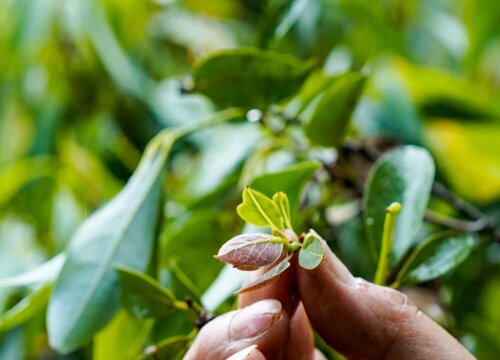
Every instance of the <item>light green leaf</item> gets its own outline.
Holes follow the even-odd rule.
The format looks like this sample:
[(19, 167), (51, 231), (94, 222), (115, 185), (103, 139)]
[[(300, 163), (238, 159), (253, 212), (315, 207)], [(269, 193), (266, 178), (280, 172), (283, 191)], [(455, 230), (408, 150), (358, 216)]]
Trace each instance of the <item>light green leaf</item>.
[(443, 231), (432, 235), (415, 249), (398, 273), (395, 286), (419, 283), (435, 279), (447, 273), (456, 267), (464, 261), (470, 253), (474, 246), (474, 238), (470, 235), (447, 231)]
[(269, 226), (274, 230), (279, 230), (283, 229), (283, 225), (279, 208), (270, 198), (261, 193), (251, 189), (250, 187), (246, 187), (243, 192), (243, 203), (237, 207), (237, 212), (242, 219), (252, 224), (259, 226)]
[(167, 315), (177, 309), (187, 310), (187, 305), (183, 302), (178, 301), (169, 289), (164, 288), (155, 280), (148, 275), (127, 267), (117, 265), (115, 267), (120, 276), (121, 292), (121, 300), (123, 307), (127, 309), (133, 315), (138, 318), (159, 317)]
[(132, 359), (136, 359), (140, 354), (148, 333), (151, 329), (154, 320), (137, 319), (125, 311), (120, 310), (113, 319), (103, 330), (98, 333), (94, 339), (92, 358), (96, 360)]
[(305, 239), (302, 247), (299, 253), (299, 264), (302, 268), (306, 269), (311, 270), (315, 268), (320, 264), (324, 257), (325, 251), (322, 238), (313, 230), (310, 230)]
[(414, 146), (405, 146), (393, 150), (385, 154), (375, 163), (370, 172), (366, 185), (364, 196), (365, 211), (363, 216), (368, 239), (374, 259), (377, 259), (381, 244), (386, 206), (394, 202), (399, 202), (403, 204), (403, 208), (398, 217), (395, 228), (390, 263), (394, 264), (403, 257), (412, 245), (422, 223), (430, 196), (434, 175), (434, 163), (431, 156), (425, 149)]
[(237, 106), (246, 107), (266, 107), (270, 104), (275, 103), (295, 93), (309, 73), (311, 67), (309, 63), (301, 62), (292, 56), (251, 48), (238, 48), (240, 49), (222, 51), (205, 58), (195, 66), (193, 75), (194, 81), (194, 90), (205, 94), (216, 104), (221, 107)]
[(37, 284), (46, 283), (54, 281), (63, 265), (66, 258), (65, 254), (60, 254), (31, 270), (24, 272), (24, 273), (0, 280), (0, 288), (18, 287), (31, 286)]
[(290, 266), (290, 261), (291, 255), (289, 255), (279, 263), (267, 272), (260, 277), (254, 281), (244, 286), (237, 291), (237, 294), (241, 294), (252, 291), (257, 290), (267, 285), (275, 280)]
[(34, 291), (23, 299), (11, 309), (0, 316), (0, 334), (5, 332), (26, 322), (36, 315), (44, 310), (48, 302), (52, 288), (52, 284), (48, 284)]
[(276, 204), (278, 207), (280, 211), (280, 213), (285, 224), (288, 229), (292, 230), (291, 219), (290, 206), (289, 201), (287, 195), (283, 192), (280, 191), (273, 195), (273, 200)]
[(277, 172), (264, 174), (253, 179), (250, 186), (268, 196), (271, 196), (278, 192), (284, 192), (288, 197), (290, 204), (290, 208), (292, 215), (297, 211), (302, 189), (308, 180), (321, 168), (321, 164), (317, 162), (303, 162), (291, 166)]
[(358, 73), (348, 73), (336, 80), (324, 94), (318, 103), (305, 125), (305, 132), (308, 138), (320, 145), (330, 147), (337, 147), (342, 140), (346, 132), (351, 115), (362, 92), (366, 78), (362, 75)]
[(134, 175), (118, 196), (82, 224), (76, 232), (71, 242), (65, 263), (58, 277), (49, 305), (47, 317), (49, 340), (52, 347), (62, 353), (72, 351), (86, 342), (111, 319), (119, 307), (119, 283), (118, 274), (112, 268), (113, 264), (119, 263), (143, 271), (148, 264), (154, 241), (154, 233), (158, 215), (163, 169), (169, 150), (176, 136), (172, 132), (169, 137), (157, 139), (151, 143)]

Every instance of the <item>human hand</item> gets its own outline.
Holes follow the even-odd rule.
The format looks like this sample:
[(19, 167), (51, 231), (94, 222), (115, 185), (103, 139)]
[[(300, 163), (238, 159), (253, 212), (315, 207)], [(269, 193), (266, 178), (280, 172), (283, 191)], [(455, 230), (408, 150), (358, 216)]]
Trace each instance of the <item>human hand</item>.
[(460, 343), (424, 314), (403, 294), (396, 290), (375, 285), (354, 277), (329, 249), (322, 264), (313, 270), (307, 270), (295, 265), (276, 282), (260, 290), (242, 295), (239, 300), (240, 310), (226, 314), (212, 321), (203, 328), (186, 356), (185, 360), (206, 359), (225, 359), (239, 352), (235, 357), (252, 360), (263, 359), (325, 359), (320, 353), (315, 350), (310, 322), (319, 335), (331, 346), (348, 358), (365, 359), (474, 359)]

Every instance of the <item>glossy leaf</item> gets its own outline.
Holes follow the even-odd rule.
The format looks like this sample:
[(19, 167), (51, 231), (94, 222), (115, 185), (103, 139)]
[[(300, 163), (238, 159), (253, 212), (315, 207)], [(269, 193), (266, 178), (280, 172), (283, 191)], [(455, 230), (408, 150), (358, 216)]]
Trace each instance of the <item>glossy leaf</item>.
[(205, 58), (195, 66), (193, 75), (194, 81), (194, 90), (205, 94), (220, 107), (236, 106), (247, 107), (264, 107), (288, 97), (296, 92), (310, 71), (310, 64), (301, 62), (292, 56), (251, 48), (238, 48), (240, 49), (222, 51)]
[(52, 284), (48, 284), (34, 291), (23, 299), (12, 308), (0, 316), (0, 334), (1, 334), (13, 328), (21, 325), (29, 320), (34, 316), (44, 311), (49, 299), (52, 288)]
[(447, 273), (462, 263), (470, 253), (474, 246), (474, 240), (472, 236), (467, 234), (454, 233), (449, 231), (445, 231), (431, 236), (415, 249), (400, 271), (397, 276), (396, 284), (400, 285), (415, 284), (435, 279)]
[(288, 256), (267, 272), (260, 277), (254, 281), (244, 286), (237, 291), (237, 294), (241, 294), (260, 289), (260, 288), (264, 287), (274, 281), (286, 270), (287, 270), (290, 265), (289, 261), (292, 256)]
[(252, 224), (259, 226), (268, 226), (275, 230), (279, 230), (283, 228), (283, 224), (278, 206), (268, 197), (263, 194), (248, 187), (246, 187), (243, 192), (243, 203), (237, 207), (237, 212), (242, 219)]
[(263, 266), (271, 264), (276, 261), (283, 251), (283, 244), (271, 241), (280, 239), (270, 235), (262, 234), (242, 234), (231, 239), (220, 248), (219, 252), (215, 257), (219, 260), (229, 264), (239, 269), (248, 271), (255, 270)]
[(297, 210), (302, 190), (307, 181), (321, 168), (321, 164), (317, 162), (303, 162), (288, 167), (280, 171), (272, 173), (264, 174), (253, 179), (250, 186), (268, 196), (272, 196), (278, 192), (284, 192), (288, 197), (292, 216)]
[(174, 133), (165, 142), (153, 141), (146, 151), (145, 155), (134, 175), (118, 196), (82, 224), (76, 232), (71, 242), (65, 263), (58, 278), (50, 301), (47, 318), (50, 345), (61, 352), (66, 353), (80, 346), (86, 342), (111, 319), (119, 307), (119, 278), (112, 266), (117, 263), (143, 271), (148, 264), (154, 240), (154, 232), (158, 214), (163, 168), (171, 145), (174, 140)]
[(434, 175), (434, 163), (430, 155), (425, 149), (413, 146), (405, 146), (393, 150), (385, 154), (372, 166), (367, 182), (364, 197), (365, 208), (364, 221), (369, 243), (371, 247), (374, 258), (378, 258), (382, 237), (386, 207), (393, 202), (399, 202), (403, 204), (403, 208), (397, 219), (394, 234), (390, 264), (394, 263), (401, 259), (412, 245), (422, 223), (424, 217), (431, 191)]
[(116, 265), (115, 269), (119, 272), (121, 288), (121, 302), (124, 308), (128, 310), (133, 315), (138, 318), (159, 317), (167, 315), (177, 309), (187, 309), (185, 303), (176, 300), (175, 296), (169, 290), (162, 287), (156, 280), (145, 274), (127, 267)]
[(315, 268), (320, 264), (324, 257), (325, 251), (323, 241), (319, 235), (312, 229), (306, 236), (301, 249), (299, 252), (299, 264), (302, 268), (306, 269), (311, 270)]
[(319, 101), (305, 125), (305, 132), (308, 138), (320, 145), (330, 147), (337, 147), (342, 140), (346, 132), (351, 115), (362, 92), (366, 78), (362, 75), (358, 73), (349, 73), (337, 79), (325, 93)]

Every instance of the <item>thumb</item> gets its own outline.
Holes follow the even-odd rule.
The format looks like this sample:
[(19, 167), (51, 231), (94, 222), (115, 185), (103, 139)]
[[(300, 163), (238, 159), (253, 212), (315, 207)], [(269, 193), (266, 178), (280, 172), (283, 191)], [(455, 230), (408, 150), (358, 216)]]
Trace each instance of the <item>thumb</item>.
[[(224, 360), (233, 355), (237, 358), (248, 356), (250, 360), (264, 357), (270, 359), (280, 359), (285, 350), (289, 334), (289, 318), (278, 300), (262, 300), (244, 308), (223, 315), (211, 321), (202, 328), (184, 359), (185, 360)], [(251, 345), (257, 345), (257, 348), (252, 348)]]
[(448, 333), (424, 314), (403, 294), (393, 289), (375, 285), (353, 277), (347, 269), (325, 244), (326, 254), (324, 261), (315, 269), (307, 270), (297, 266), (296, 270), (299, 294), (312, 325), (323, 339), (335, 349), (348, 357), (370, 359), (424, 359), (435, 358), (439, 354), (439, 359), (474, 359), (471, 355)]

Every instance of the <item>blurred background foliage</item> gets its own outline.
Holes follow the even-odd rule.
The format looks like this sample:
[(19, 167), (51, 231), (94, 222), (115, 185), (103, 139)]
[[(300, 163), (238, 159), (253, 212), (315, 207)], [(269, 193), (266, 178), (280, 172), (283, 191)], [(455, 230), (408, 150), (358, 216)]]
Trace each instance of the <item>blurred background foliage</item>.
[[(315, 68), (296, 97), (248, 113), (248, 121), (207, 129), (176, 145), (168, 168), (159, 241), (156, 253), (158, 278), (180, 298), (187, 295), (209, 304), (215, 293), (224, 298), (224, 284), (213, 283), (223, 265), (211, 259), (222, 242), (241, 231), (242, 223), (233, 213), (243, 187), (262, 174), (276, 172), (303, 160), (320, 160), (325, 166), (337, 162), (345, 173), (326, 180), (329, 171), (319, 172), (303, 193), (298, 224), (315, 226), (356, 275), (370, 278), (374, 271), (367, 254), (359, 212), (359, 189), (370, 166), (357, 147), (384, 150), (398, 144), (424, 145), (436, 160), (436, 179), (498, 223), (500, 215), (500, 2), (492, 0), (210, 0), (165, 0), (147, 1), (113, 0), (0, 0), (0, 280), (30, 270), (64, 250), (75, 229), (86, 217), (119, 192), (136, 167), (147, 142), (163, 128), (180, 126), (211, 115), (218, 106), (202, 95), (190, 92), (192, 67), (197, 60), (216, 51), (241, 47), (259, 47), (313, 62)], [(441, 279), (406, 290), (480, 359), (499, 359), (500, 346), (500, 244), (490, 233), (481, 233), (474, 251), (460, 267)], [(43, 299), (26, 320), (13, 327), (0, 320), (0, 359), (109, 359), (132, 358), (141, 352), (145, 332), (127, 312), (120, 312), (91, 345), (61, 357), (48, 347), (43, 311), (49, 295), (39, 291)], [(306, 146), (292, 125), (301, 106), (328, 81), (348, 71), (360, 71), (371, 74), (354, 111), (344, 146), (331, 147)], [(190, 319), (177, 314), (147, 326), (149, 344), (190, 332)], [(31, 287), (0, 288), (0, 312), (8, 311), (32, 291)], [(463, 216), (452, 206), (434, 196), (429, 206), (435, 211), (452, 217)], [(215, 299), (217, 311), (229, 310), (235, 298), (231, 297), (220, 305)], [(440, 227), (426, 222), (421, 237)], [(121, 358), (124, 344), (130, 347), (130, 355)], [(118, 337), (116, 329), (128, 329)]]

